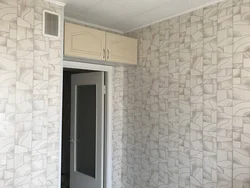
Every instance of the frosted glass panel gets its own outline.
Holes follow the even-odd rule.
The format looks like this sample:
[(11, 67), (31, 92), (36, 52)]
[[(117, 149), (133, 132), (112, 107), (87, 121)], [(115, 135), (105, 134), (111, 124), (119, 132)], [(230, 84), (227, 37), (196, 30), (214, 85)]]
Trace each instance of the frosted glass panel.
[(96, 105), (96, 85), (84, 85), (82, 86), (77, 86), (77, 98), (76, 111), (77, 115), (76, 122), (76, 171), (95, 178), (96, 162)]

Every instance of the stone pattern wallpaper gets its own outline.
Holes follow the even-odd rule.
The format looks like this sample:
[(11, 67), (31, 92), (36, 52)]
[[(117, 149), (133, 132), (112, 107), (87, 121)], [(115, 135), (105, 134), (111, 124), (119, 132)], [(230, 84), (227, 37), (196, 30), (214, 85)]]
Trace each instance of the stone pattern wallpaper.
[(250, 188), (250, 182), (250, 0), (227, 0), (220, 3), (191, 12), (144, 28), (127, 35), (139, 39), (139, 58), (137, 67), (123, 67), (115, 68), (114, 76), (114, 130), (113, 135), (114, 141), (113, 146), (114, 150), (113, 159), (114, 172), (113, 177), (113, 188), (242, 188)]
[(58, 188), (59, 150), (59, 139), (61, 103), (61, 79), (62, 57), (61, 47), (62, 45), (62, 38), (54, 39), (43, 36), (42, 29), (42, 18), (43, 10), (45, 9), (62, 14), (63, 8), (54, 5), (42, 0), (0, 0), (0, 187), (11, 188), (26, 188), (43, 187)]
[[(135, 74), (134, 67), (129, 68), (125, 67), (114, 67), (113, 82), (114, 91), (113, 104), (113, 112), (114, 110), (113, 119), (113, 181), (113, 188), (128, 187), (133, 187), (134, 175), (136, 169), (134, 160), (135, 150), (135, 127), (136, 129), (135, 110), (136, 105), (135, 102)], [(138, 135), (141, 130), (141, 118), (136, 121), (140, 124), (137, 125)], [(136, 162), (139, 164), (139, 161)]]

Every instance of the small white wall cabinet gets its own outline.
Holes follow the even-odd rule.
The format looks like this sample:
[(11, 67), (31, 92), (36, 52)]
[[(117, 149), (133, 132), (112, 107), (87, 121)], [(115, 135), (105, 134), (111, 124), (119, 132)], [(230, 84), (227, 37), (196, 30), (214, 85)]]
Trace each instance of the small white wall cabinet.
[(111, 33), (106, 32), (106, 50), (107, 60), (109, 61), (122, 63), (133, 64), (137, 64), (137, 40), (132, 38), (127, 37)]
[(86, 58), (100, 60), (104, 60), (106, 59), (105, 54), (105, 32), (98, 30), (93, 29), (70, 23), (65, 22), (65, 32), (64, 51), (64, 55), (66, 56), (73, 57)]
[(74, 24), (65, 22), (65, 34), (64, 51), (64, 55), (67, 57), (84, 58), (96, 60), (103, 60), (107, 62), (119, 63), (128, 64), (132, 64), (137, 65), (137, 40), (135, 39), (119, 35), (98, 30), (79, 25)]

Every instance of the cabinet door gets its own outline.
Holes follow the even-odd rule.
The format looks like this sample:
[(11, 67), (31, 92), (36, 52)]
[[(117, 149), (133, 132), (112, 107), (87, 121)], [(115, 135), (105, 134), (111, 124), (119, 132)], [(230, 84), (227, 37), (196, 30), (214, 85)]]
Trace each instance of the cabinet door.
[(114, 34), (110, 33), (106, 33), (106, 60), (109, 61), (122, 63), (129, 64), (137, 64), (137, 40), (132, 38), (127, 37)]
[(70, 23), (65, 23), (65, 34), (64, 51), (64, 55), (66, 56), (84, 58), (94, 59), (101, 60), (105, 60), (105, 32), (102, 31), (89, 28), (83, 26)]

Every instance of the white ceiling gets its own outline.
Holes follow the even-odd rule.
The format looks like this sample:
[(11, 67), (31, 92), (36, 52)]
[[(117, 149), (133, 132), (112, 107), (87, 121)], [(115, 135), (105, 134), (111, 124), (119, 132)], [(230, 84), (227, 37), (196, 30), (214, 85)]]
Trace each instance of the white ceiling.
[(82, 21), (116, 30), (123, 32), (127, 32), (171, 17), (177, 15), (202, 7), (218, 2), (223, 0), (59, 0), (66, 3), (65, 16), (76, 19)]

